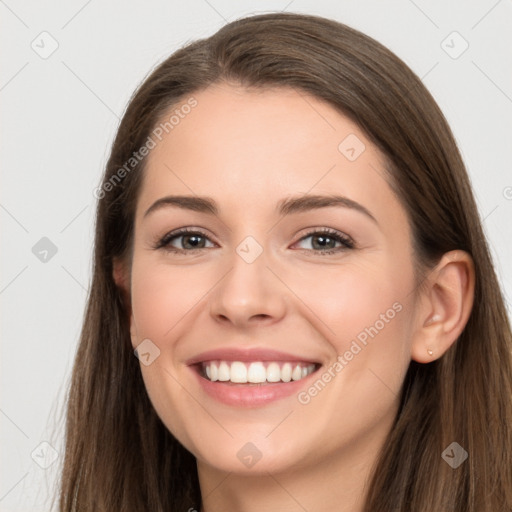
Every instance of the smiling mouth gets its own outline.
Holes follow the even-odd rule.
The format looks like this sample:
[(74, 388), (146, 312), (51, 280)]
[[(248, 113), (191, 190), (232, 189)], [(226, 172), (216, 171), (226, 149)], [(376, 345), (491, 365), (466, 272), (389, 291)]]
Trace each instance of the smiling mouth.
[(215, 360), (217, 361), (206, 361), (196, 365), (201, 376), (211, 382), (217, 382), (229, 384), (264, 385), (269, 384), (286, 383), (294, 381), (299, 381), (315, 372), (320, 366), (319, 364), (306, 362), (262, 361), (245, 362), (235, 361)]

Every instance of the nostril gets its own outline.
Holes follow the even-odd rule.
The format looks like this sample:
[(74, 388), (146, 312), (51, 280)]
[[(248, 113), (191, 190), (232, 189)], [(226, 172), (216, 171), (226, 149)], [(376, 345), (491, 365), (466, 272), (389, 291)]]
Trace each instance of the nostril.
[(254, 315), (250, 318), (252, 319), (254, 318), (260, 320), (265, 320), (272, 317), (269, 316), (271, 315), (263, 314), (256, 314), (258, 315)]

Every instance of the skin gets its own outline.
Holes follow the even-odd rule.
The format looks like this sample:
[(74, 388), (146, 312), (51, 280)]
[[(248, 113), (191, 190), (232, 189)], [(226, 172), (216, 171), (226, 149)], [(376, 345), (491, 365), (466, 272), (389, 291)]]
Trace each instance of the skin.
[[(362, 511), (365, 482), (395, 418), (401, 386), (411, 358), (426, 364), (443, 355), (464, 328), (472, 305), (473, 271), (470, 257), (462, 251), (447, 253), (430, 273), (421, 294), (416, 286), (410, 228), (406, 212), (385, 179), (383, 157), (358, 126), (319, 99), (290, 89), (246, 90), (231, 84), (218, 84), (193, 95), (199, 104), (151, 151), (136, 209), (132, 262), (115, 261), (114, 279), (130, 298), (132, 347), (149, 338), (161, 355), (141, 370), (148, 394), (160, 418), (177, 439), (196, 456), (205, 512), (232, 510), (245, 512), (266, 510), (297, 511)], [(217, 402), (204, 393), (185, 361), (204, 351), (224, 347), (270, 348), (311, 357), (322, 363), (319, 377), (350, 349), (351, 342), (397, 303), (402, 309), (305, 405), (294, 395), (258, 408), (238, 408)], [(280, 217), (275, 208), (281, 199), (307, 194), (343, 195), (367, 208), (375, 220), (352, 208), (336, 205)], [(204, 248), (181, 255), (154, 246), (165, 234), (183, 227), (202, 230)], [(168, 206), (143, 215), (157, 199), (171, 195), (208, 196), (216, 201), (220, 213), (214, 215)], [(356, 245), (333, 254), (322, 254), (311, 233), (330, 227), (351, 238)], [(236, 253), (236, 247), (250, 234), (264, 250), (250, 265)], [(350, 162), (337, 146), (351, 133), (366, 145), (358, 159)], [(249, 469), (236, 455), (250, 441), (261, 452), (261, 459)], [(187, 250), (186, 240), (178, 236), (171, 245)]]

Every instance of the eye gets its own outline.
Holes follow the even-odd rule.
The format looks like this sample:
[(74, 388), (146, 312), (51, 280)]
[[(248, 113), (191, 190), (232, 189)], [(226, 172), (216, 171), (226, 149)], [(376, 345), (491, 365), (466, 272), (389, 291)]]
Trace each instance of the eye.
[[(191, 252), (195, 250), (207, 248), (206, 243), (209, 239), (205, 234), (198, 230), (186, 229), (181, 229), (179, 231), (168, 233), (157, 242), (154, 249), (163, 249), (178, 253)], [(178, 248), (176, 245), (175, 245), (177, 241)], [(210, 248), (213, 244), (209, 246)]]
[[(188, 253), (215, 246), (212, 241), (201, 231), (192, 229), (181, 229), (174, 232), (170, 232), (156, 242), (154, 249), (162, 249), (176, 253)], [(355, 246), (354, 242), (347, 236), (342, 233), (331, 229), (325, 228), (318, 230), (309, 232), (306, 236), (302, 237), (297, 243), (301, 243), (308, 239), (311, 239), (310, 248), (302, 248), (303, 251), (319, 253), (323, 255), (337, 253), (349, 249), (353, 249)], [(210, 243), (209, 247), (206, 243)]]
[(355, 246), (354, 242), (347, 236), (335, 230), (326, 228), (320, 230), (312, 231), (300, 239), (298, 243), (310, 239), (312, 241), (308, 244), (312, 248), (307, 248), (304, 250), (316, 252), (323, 254), (330, 254), (340, 252), (349, 249), (353, 249)]

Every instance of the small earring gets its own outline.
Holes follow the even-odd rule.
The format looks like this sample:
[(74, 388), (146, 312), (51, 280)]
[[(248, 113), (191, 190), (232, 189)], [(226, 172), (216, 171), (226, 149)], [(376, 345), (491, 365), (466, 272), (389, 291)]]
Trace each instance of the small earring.
[(438, 314), (434, 314), (433, 316), (426, 321), (425, 325), (430, 325), (435, 322), (439, 321), (441, 318), (442, 317)]
[(433, 354), (433, 350), (431, 349), (428, 349), (427, 352), (431, 357)]

